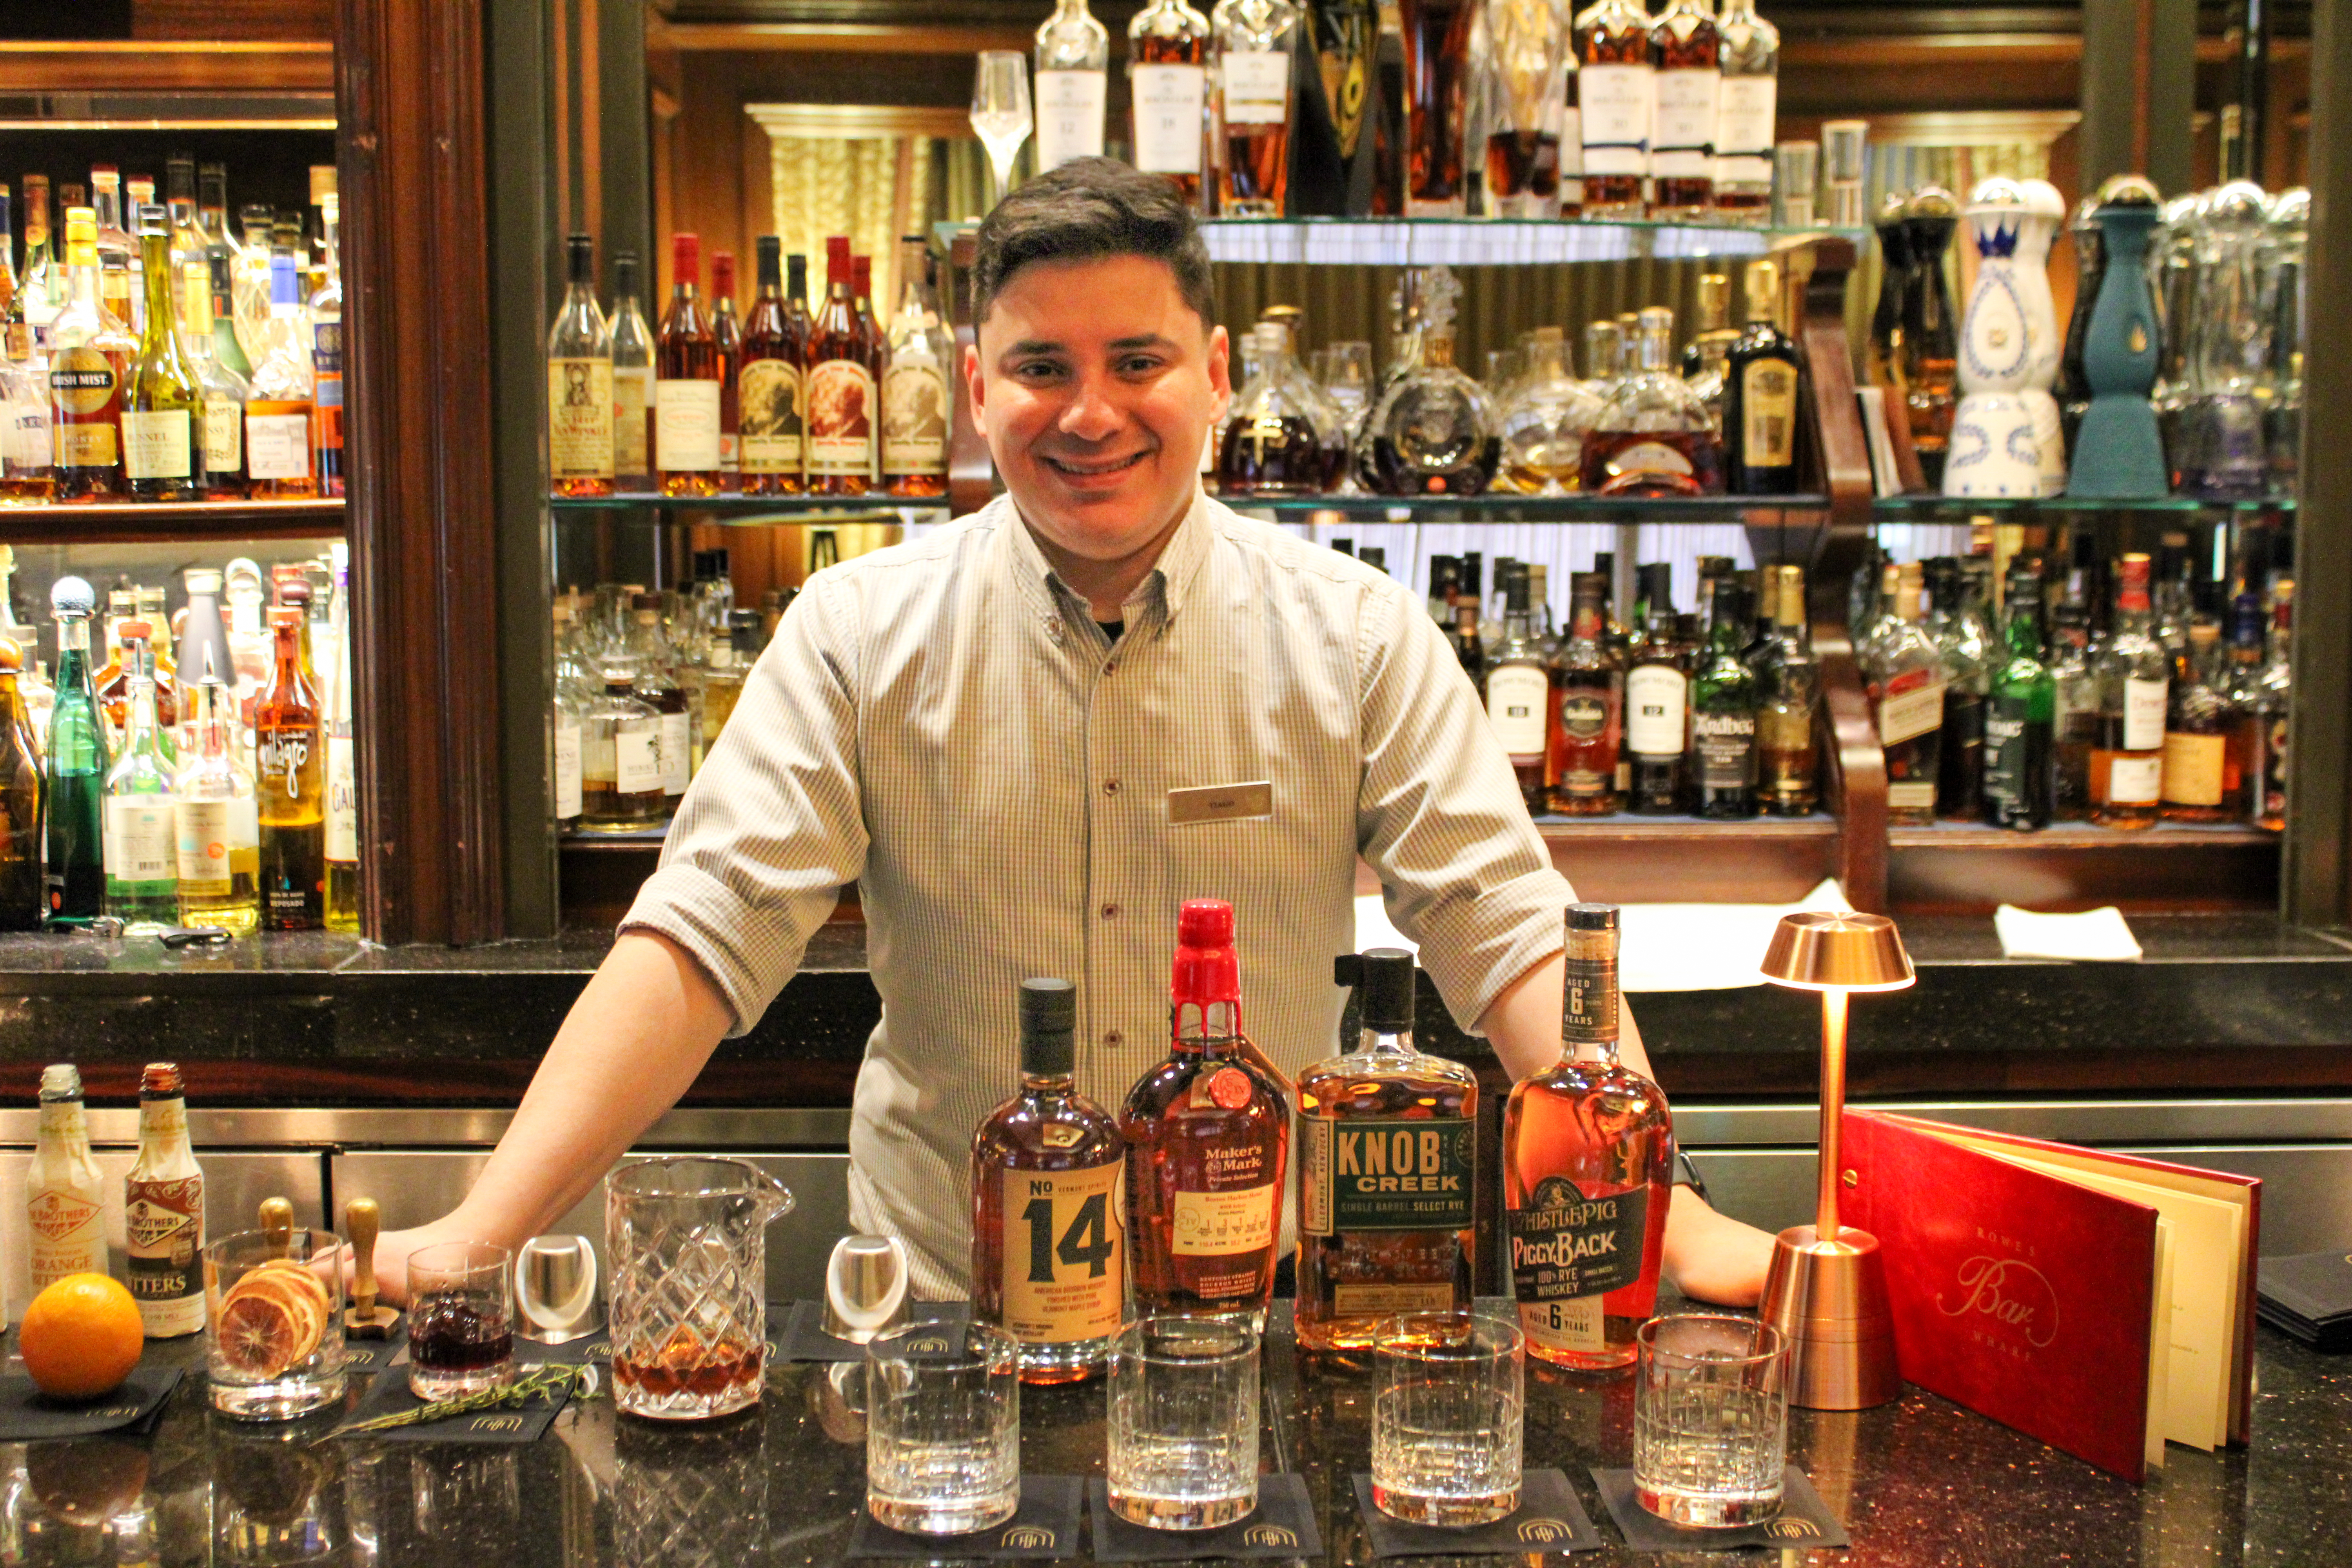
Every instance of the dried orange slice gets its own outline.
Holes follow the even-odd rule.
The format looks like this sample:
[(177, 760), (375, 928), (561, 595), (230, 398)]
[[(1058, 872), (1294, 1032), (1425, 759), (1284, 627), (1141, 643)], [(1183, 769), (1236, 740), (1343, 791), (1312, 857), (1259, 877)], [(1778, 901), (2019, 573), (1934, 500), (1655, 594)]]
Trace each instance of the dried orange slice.
[(324, 1315), (332, 1312), (332, 1303), (327, 1286), (311, 1267), (288, 1259), (271, 1259), (258, 1266), (253, 1272), (257, 1274), (267, 1271), (289, 1279), (299, 1280), (312, 1297), (320, 1311)]
[(289, 1364), (305, 1359), (316, 1349), (326, 1326), (326, 1312), (320, 1302), (321, 1293), (285, 1271), (256, 1269), (229, 1292), (224, 1306), (240, 1300), (257, 1298), (270, 1300), (285, 1311), (293, 1329)]
[(259, 1379), (276, 1379), (302, 1358), (298, 1350), (308, 1331), (290, 1306), (274, 1292), (240, 1287), (222, 1303), (215, 1347), (227, 1366), (243, 1374)]

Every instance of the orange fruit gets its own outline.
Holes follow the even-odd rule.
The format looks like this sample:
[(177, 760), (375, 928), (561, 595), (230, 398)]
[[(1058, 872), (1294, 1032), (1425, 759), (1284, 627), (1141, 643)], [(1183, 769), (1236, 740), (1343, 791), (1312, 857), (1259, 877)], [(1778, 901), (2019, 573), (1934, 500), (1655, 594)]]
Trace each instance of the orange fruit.
[(144, 1330), (135, 1301), (125, 1287), (109, 1276), (86, 1271), (56, 1281), (37, 1295), (26, 1310), (19, 1330), (19, 1351), (28, 1373), (41, 1392), (62, 1399), (95, 1398), (118, 1387), (137, 1364), (143, 1348)]

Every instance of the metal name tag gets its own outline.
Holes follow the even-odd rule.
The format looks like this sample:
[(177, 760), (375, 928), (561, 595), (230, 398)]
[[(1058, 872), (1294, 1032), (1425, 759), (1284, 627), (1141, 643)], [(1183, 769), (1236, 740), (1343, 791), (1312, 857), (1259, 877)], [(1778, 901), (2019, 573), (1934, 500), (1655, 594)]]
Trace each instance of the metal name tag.
[(1272, 816), (1272, 793), (1269, 780), (1171, 790), (1167, 795), (1168, 816), (1172, 826), (1213, 822), (1265, 819)]

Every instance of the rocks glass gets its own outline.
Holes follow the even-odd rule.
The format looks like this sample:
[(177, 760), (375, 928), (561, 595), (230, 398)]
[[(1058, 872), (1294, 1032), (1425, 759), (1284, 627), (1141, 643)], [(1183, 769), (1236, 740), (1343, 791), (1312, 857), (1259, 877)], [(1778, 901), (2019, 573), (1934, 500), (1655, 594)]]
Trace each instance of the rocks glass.
[(1018, 1345), (1011, 1335), (989, 1324), (919, 1322), (878, 1334), (867, 1343), (867, 1510), (876, 1521), (894, 1530), (919, 1534), (959, 1534), (999, 1525), (1017, 1512), (1020, 1492)]
[(1158, 1530), (1204, 1530), (1241, 1520), (1256, 1507), (1258, 1487), (1259, 1342), (1246, 1319), (1160, 1315), (1142, 1318), (1126, 1326), (1113, 1346), (1108, 1391), (1108, 1492), (1111, 1509), (1129, 1521)]
[(1524, 1397), (1522, 1331), (1509, 1321), (1474, 1312), (1403, 1314), (1386, 1322), (1374, 1343), (1376, 1390), (1372, 1419), (1372, 1479), (1375, 1505), (1393, 1518), (1433, 1526), (1460, 1527), (1489, 1522), (1515, 1511), (1520, 1499)]
[(222, 1237), (203, 1249), (207, 1321), (207, 1373), (214, 1408), (239, 1419), (278, 1419), (301, 1415), (341, 1398), (345, 1389), (343, 1300), (340, 1262), (341, 1237), (324, 1231), (298, 1227), (289, 1232), (250, 1231)]
[(512, 1380), (514, 1331), (510, 1255), (506, 1247), (482, 1242), (454, 1242), (419, 1248), (409, 1257), (409, 1389), (418, 1399), (432, 1402), (478, 1393)]
[(1654, 1318), (1639, 1329), (1633, 1463), (1636, 1497), (1643, 1509), (1677, 1526), (1727, 1529), (1775, 1518), (1780, 1511), (1786, 1460), (1787, 1395), (1782, 1334), (1769, 1323), (1739, 1316), (1698, 1313)]

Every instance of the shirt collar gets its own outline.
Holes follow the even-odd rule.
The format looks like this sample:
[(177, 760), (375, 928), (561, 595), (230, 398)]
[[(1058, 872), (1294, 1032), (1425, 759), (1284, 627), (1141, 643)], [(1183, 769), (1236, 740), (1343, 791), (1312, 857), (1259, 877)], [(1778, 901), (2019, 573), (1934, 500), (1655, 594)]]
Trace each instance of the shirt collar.
[[(1173, 622), (1209, 554), (1212, 501), (1197, 486), (1185, 516), (1170, 538), (1154, 565), (1123, 604), (1126, 622), (1131, 626), (1139, 617), (1139, 612), (1158, 603), (1163, 622)], [(1024, 588), (1036, 590), (1043, 607), (1050, 613), (1090, 614), (1089, 605), (1060, 578), (1045, 556), (1009, 494), (999, 497), (1017, 576)]]

